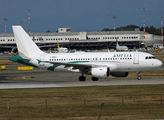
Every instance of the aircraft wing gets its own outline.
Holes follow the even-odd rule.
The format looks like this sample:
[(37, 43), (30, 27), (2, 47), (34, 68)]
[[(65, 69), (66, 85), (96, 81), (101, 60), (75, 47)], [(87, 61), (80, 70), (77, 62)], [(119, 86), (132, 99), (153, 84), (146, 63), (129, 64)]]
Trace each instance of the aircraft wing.
[[(73, 67), (73, 69), (78, 69), (82, 71), (85, 70), (95, 67), (102, 67), (107, 66), (103, 63), (104, 64), (99, 64), (95, 63), (97, 64), (90, 63), (89, 65), (89, 61), (87, 64), (87, 62), (83, 63), (72, 62), (66, 63), (68, 62), (60, 62), (46, 61), (42, 61), (38, 60), (38, 63), (42, 62), (54, 64), (52, 65), (56, 66), (61, 65), (65, 65), (65, 69), (67, 67)], [(114, 64), (119, 62), (108, 62), (108, 66), (114, 67), (112, 66), (116, 65)]]
[[(82, 64), (82, 63), (70, 62), (70, 63), (67, 63), (67, 62), (52, 62), (52, 61), (40, 61), (40, 62), (46, 62), (46, 63), (50, 63), (53, 64), (54, 66), (58, 66), (58, 65), (65, 65), (65, 69), (66, 67), (73, 67), (73, 69), (79, 69), (79, 70), (84, 70), (93, 67), (93, 65), (92, 64), (86, 64), (86, 63), (85, 64)], [(39, 62), (39, 61), (38, 61)]]

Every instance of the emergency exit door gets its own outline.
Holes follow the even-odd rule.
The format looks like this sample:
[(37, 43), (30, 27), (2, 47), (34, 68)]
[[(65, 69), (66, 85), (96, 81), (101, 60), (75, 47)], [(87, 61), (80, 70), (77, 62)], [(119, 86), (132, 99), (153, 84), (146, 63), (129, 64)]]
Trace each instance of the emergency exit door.
[(139, 54), (137, 52), (135, 55), (134, 53), (133, 63), (135, 64), (139, 64)]

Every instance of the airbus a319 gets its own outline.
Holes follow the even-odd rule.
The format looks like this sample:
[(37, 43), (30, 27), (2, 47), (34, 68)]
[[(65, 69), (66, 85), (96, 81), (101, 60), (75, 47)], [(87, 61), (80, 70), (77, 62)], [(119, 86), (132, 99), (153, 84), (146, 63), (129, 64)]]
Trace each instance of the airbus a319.
[(34, 66), (43, 69), (45, 69), (53, 71), (61, 71), (80, 72), (82, 76), (79, 76), (79, 81), (85, 81), (86, 79), (87, 78), (83, 75), (91, 75), (93, 81), (97, 81), (100, 78), (107, 78), (111, 75), (117, 77), (127, 77), (130, 71), (136, 71), (138, 75), (137, 79), (141, 80), (140, 71), (152, 70), (158, 68), (162, 66), (162, 62), (154, 57), (154, 56), (148, 53), (140, 52), (98, 52), (70, 53), (46, 53), (40, 50), (38, 47), (32, 40), (29, 36), (23, 29), (21, 26), (12, 26), (19, 54), (18, 56), (14, 56), (9, 59), (12, 61), (22, 63), (22, 64)]

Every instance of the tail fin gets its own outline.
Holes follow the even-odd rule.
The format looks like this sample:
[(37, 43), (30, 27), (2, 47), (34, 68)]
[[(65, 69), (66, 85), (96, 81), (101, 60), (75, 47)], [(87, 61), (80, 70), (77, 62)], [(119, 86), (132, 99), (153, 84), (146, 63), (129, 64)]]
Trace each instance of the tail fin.
[(57, 50), (59, 53), (60, 46), (59, 45), (58, 38), (57, 40), (57, 46), (58, 46)]
[(14, 34), (15, 37), (18, 50), (20, 56), (24, 57), (28, 57), (30, 54), (34, 54), (43, 53), (38, 47), (32, 40), (29, 36), (24, 30), (21, 26), (12, 26)]
[(117, 39), (116, 40), (116, 47), (120, 46), (119, 45)]

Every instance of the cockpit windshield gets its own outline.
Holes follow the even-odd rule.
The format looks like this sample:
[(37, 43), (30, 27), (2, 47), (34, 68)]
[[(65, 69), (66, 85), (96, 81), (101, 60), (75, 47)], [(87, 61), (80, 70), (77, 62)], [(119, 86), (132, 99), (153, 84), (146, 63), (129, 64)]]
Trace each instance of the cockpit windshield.
[(145, 59), (157, 59), (153, 56), (146, 56)]

